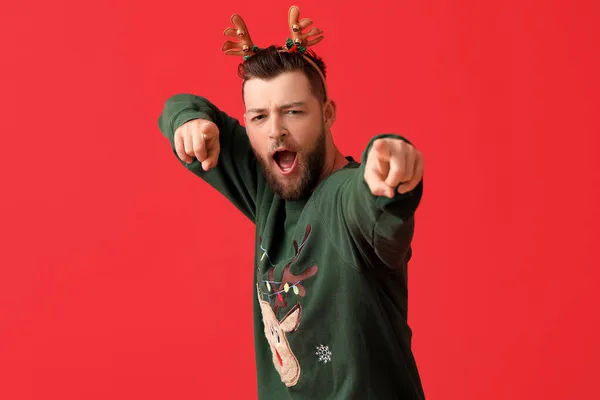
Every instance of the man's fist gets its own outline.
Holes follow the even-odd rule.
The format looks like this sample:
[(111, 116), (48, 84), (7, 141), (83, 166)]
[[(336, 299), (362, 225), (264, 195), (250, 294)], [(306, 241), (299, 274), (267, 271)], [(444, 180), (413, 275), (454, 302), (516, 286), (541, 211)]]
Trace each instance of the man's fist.
[(216, 124), (208, 120), (202, 119), (196, 119), (187, 122), (181, 126), (175, 131), (174, 140), (176, 152), (180, 159), (188, 164), (192, 162), (194, 157), (202, 164), (202, 168), (207, 171), (217, 165), (220, 150), (219, 135), (219, 130)]
[(374, 141), (367, 157), (364, 176), (366, 182), (374, 195), (394, 198), (396, 186), (399, 193), (405, 193), (414, 189), (422, 179), (424, 167), (422, 153), (408, 143), (402, 140), (393, 138), (382, 138)]

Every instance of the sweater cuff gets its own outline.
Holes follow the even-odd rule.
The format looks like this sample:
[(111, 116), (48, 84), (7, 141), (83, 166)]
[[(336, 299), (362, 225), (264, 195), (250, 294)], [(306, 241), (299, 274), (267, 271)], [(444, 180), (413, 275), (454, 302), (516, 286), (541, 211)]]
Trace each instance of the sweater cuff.
[(173, 133), (181, 126), (187, 122), (196, 119), (205, 119), (214, 122), (212, 116), (208, 112), (200, 111), (193, 107), (185, 109), (174, 115), (171, 121), (171, 126)]

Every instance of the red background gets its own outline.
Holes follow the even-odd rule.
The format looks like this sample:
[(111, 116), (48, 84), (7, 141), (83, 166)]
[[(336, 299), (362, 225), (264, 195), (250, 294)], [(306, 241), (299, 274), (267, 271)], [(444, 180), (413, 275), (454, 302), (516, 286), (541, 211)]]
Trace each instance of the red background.
[[(222, 33), (234, 11), (244, 16), (259, 47), (287, 39), (287, 10), (292, 3), (280, 2), (120, 1), (93, 2), (57, 0), (5, 2), (0, 6), (1, 219), (0, 300), (0, 399), (219, 399), (256, 397), (251, 321), (253, 226), (223, 198), (178, 164), (156, 124), (166, 97), (182, 92), (202, 94), (239, 119), (243, 115), (236, 58), (221, 55)], [(345, 3), (300, 1), (302, 14), (324, 30), (326, 39), (315, 48), (328, 64), (330, 92), (338, 102), (339, 116), (333, 132), (344, 153), (359, 156), (371, 135), (384, 132), (404, 133), (425, 153), (427, 190), (418, 215), (414, 260), (410, 266), (410, 322), (414, 330), (414, 347), (428, 399), (598, 399), (599, 316), (597, 239), (599, 184), (598, 140), (600, 3), (596, 0), (552, 1), (407, 0), (396, 2)]]

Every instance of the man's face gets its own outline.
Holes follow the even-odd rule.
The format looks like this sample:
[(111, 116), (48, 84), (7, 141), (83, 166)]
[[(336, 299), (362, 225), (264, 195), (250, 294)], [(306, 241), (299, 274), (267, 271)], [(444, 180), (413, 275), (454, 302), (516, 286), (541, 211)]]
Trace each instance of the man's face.
[(262, 166), (267, 180), (273, 191), (284, 200), (296, 200), (309, 194), (317, 184), (322, 172), (326, 154), (326, 140), (322, 106), (315, 96), (311, 93), (310, 82), (303, 72), (286, 72), (271, 80), (250, 79), (246, 82), (244, 93), (246, 109), (245, 119), (247, 131), (253, 151)]

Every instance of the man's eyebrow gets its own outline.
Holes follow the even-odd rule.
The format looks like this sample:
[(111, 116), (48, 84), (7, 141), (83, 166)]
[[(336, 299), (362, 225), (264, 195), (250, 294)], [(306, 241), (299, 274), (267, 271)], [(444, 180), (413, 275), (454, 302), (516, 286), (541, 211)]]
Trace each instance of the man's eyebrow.
[[(298, 102), (294, 102), (286, 104), (285, 104), (279, 107), (280, 110), (285, 109), (287, 109), (299, 106), (304, 106), (308, 103), (301, 101), (296, 101)], [(247, 113), (262, 113), (266, 111), (266, 109), (264, 108), (253, 108), (247, 110)]]
[(281, 109), (294, 108), (292, 107), (302, 106), (306, 105), (306, 102), (300, 101), (296, 101), (298, 102), (294, 102), (283, 105), (279, 108)]

